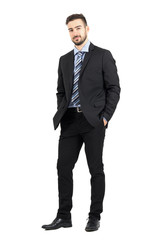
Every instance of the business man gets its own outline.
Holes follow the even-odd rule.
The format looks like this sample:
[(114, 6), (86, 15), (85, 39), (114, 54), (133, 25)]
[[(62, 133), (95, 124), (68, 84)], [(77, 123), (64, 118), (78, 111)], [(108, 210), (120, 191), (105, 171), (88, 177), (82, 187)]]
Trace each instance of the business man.
[(74, 49), (60, 58), (58, 73), (57, 100), (58, 109), (53, 119), (55, 130), (60, 122), (61, 130), (59, 141), (58, 160), (57, 165), (58, 175), (59, 207), (56, 218), (51, 224), (41, 226), (47, 230), (57, 229), (61, 227), (72, 227), (71, 216), (73, 186), (72, 171), (78, 158), (83, 142), (85, 146), (85, 152), (89, 169), (91, 176), (91, 202), (88, 221), (85, 230), (90, 231), (98, 230), (100, 223), (100, 215), (103, 209), (103, 201), (105, 189), (105, 179), (102, 156), (105, 131), (118, 103), (120, 93), (119, 78), (117, 74), (117, 70), (114, 59), (109, 51), (98, 47), (92, 44), (88, 39), (88, 33), (89, 29), (85, 17), (81, 14), (73, 14), (67, 18), (66, 23), (71, 39), (74, 44)]

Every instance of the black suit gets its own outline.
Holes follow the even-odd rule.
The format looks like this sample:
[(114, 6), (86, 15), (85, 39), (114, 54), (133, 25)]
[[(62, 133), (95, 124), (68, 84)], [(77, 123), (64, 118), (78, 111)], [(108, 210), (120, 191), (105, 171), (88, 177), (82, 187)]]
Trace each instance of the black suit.
[[(109, 51), (95, 46), (91, 42), (89, 52), (86, 54), (81, 71), (81, 75), (79, 81), (79, 91), (81, 107), (84, 114), (86, 118), (91, 125), (95, 127), (99, 124), (100, 115), (105, 117), (108, 122), (111, 118), (114, 112), (119, 99), (120, 90), (119, 83), (119, 79), (117, 74), (117, 70), (114, 59)], [(72, 88), (73, 80), (74, 58), (74, 50), (68, 53), (60, 58), (58, 74), (58, 78), (57, 97), (58, 103), (57, 101), (58, 110), (53, 119), (55, 129), (56, 129), (62, 117), (66, 111), (71, 97)]]
[(53, 119), (55, 130), (61, 122), (61, 133), (59, 141), (59, 153), (57, 165), (58, 173), (59, 199), (59, 204), (58, 217), (65, 218), (70, 218), (71, 216), (73, 186), (72, 171), (76, 162), (83, 143), (85, 144), (85, 151), (91, 176), (91, 204), (89, 216), (92, 216), (100, 219), (100, 214), (102, 211), (102, 205), (105, 188), (105, 180), (102, 157), (103, 145), (105, 134), (105, 128), (103, 122), (103, 117), (107, 118), (107, 122), (110, 120), (116, 108), (119, 99), (120, 91), (119, 80), (115, 63), (115, 61), (109, 51), (95, 46), (91, 43), (89, 48), (89, 52), (86, 53), (82, 66), (79, 81), (79, 94), (82, 113), (76, 113), (74, 109), (69, 109), (68, 106), (70, 102), (72, 92), (73, 82), (74, 58), (74, 52), (73, 50), (60, 58), (58, 72), (57, 103), (58, 109)]

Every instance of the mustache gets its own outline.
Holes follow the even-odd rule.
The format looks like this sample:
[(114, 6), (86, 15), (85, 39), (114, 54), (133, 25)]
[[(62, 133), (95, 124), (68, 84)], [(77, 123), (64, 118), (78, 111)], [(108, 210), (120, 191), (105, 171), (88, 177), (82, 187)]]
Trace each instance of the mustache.
[(78, 37), (79, 37), (81, 36), (76, 36), (72, 39), (74, 39)]

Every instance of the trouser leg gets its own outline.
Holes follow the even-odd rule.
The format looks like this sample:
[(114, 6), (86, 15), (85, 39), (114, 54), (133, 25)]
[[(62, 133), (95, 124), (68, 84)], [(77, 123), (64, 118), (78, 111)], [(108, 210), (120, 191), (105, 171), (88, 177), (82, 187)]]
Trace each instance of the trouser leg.
[(99, 219), (100, 219), (100, 214), (102, 213), (103, 209), (103, 201), (105, 190), (105, 177), (103, 167), (102, 155), (103, 151), (103, 146), (105, 134), (105, 128), (103, 124), (103, 123), (98, 126), (83, 136), (85, 145), (85, 151), (88, 165), (91, 176), (91, 204), (90, 208), (89, 217), (95, 217)]
[(72, 202), (73, 186), (72, 171), (76, 162), (78, 158), (79, 153), (83, 143), (82, 139), (80, 135), (74, 135), (76, 136), (63, 137), (65, 136), (60, 136), (59, 143), (58, 160), (57, 164), (58, 176), (58, 181), (59, 201), (59, 207), (58, 211), (57, 216), (61, 218), (71, 218), (71, 216), (70, 212), (72, 208)]

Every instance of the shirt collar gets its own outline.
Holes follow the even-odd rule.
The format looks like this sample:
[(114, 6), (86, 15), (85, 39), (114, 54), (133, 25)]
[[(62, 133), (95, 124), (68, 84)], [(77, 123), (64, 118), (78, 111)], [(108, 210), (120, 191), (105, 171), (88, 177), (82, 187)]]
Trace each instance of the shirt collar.
[[(88, 40), (86, 44), (85, 44), (81, 50), (81, 52), (89, 52), (90, 41)], [(74, 49), (74, 55), (76, 55), (79, 51), (75, 46)]]

